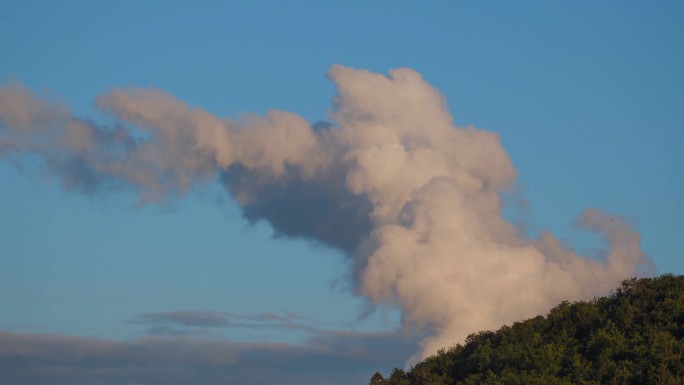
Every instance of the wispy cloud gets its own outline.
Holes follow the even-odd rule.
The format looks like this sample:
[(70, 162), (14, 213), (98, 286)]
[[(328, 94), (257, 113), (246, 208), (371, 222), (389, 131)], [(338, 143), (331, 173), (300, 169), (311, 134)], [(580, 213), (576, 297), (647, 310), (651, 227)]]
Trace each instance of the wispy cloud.
[(209, 327), (224, 327), (229, 325), (229, 315), (213, 311), (175, 311), (177, 312), (153, 313), (148, 313), (140, 315), (130, 322), (146, 324), (169, 323), (186, 326)]
[(148, 326), (147, 332), (154, 335), (169, 334), (192, 334), (196, 332), (202, 333), (215, 328), (265, 329), (297, 331), (310, 334), (323, 332), (325, 330), (315, 326), (316, 321), (288, 312), (278, 314), (270, 312), (255, 314), (245, 314), (230, 312), (206, 311), (174, 311), (170, 312), (147, 313), (139, 315), (129, 321), (129, 322)]
[(168, 338), (149, 337), (124, 341), (106, 340), (59, 335), (27, 334), (0, 332), (0, 384), (41, 384), (62, 385), (101, 384), (116, 385), (201, 384), (205, 385), (224, 384), (248, 385), (255, 384), (338, 384), (365, 384), (377, 368), (389, 368), (401, 361), (416, 348), (416, 342), (405, 338), (396, 333), (366, 333), (337, 331), (317, 333), (304, 344), (241, 343), (184, 337)]

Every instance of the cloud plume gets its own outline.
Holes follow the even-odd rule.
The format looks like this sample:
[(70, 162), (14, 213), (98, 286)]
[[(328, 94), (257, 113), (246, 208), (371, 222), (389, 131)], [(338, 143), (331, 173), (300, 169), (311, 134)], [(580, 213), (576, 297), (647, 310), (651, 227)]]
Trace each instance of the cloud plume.
[(330, 124), (312, 124), (294, 113), (270, 110), (263, 116), (249, 115), (239, 120), (219, 118), (199, 108), (191, 107), (162, 91), (151, 89), (113, 89), (97, 98), (96, 107), (119, 123), (111, 127), (73, 116), (66, 106), (37, 97), (17, 82), (0, 88), (0, 156), (15, 158), (36, 157), (58, 177), (64, 187), (91, 193), (113, 186), (134, 187), (144, 204), (181, 196), (193, 189), (218, 180), (242, 207), (248, 221), (266, 220), (274, 227), (275, 235), (311, 239), (346, 252), (352, 262), (353, 280), (357, 293), (375, 302), (401, 308), (405, 330), (429, 330), (414, 360), (462, 340), (470, 333), (542, 313), (561, 300), (587, 298), (607, 292), (621, 280), (636, 273), (649, 260), (640, 248), (639, 234), (625, 222), (598, 209), (588, 209), (578, 220), (585, 229), (599, 233), (607, 243), (604, 261), (577, 254), (547, 232), (534, 240), (525, 239), (502, 215), (502, 195), (516, 180), (516, 171), (496, 134), (471, 127), (457, 127), (441, 94), (412, 69), (394, 69), (386, 75), (334, 65), (328, 74), (338, 91), (329, 114)]

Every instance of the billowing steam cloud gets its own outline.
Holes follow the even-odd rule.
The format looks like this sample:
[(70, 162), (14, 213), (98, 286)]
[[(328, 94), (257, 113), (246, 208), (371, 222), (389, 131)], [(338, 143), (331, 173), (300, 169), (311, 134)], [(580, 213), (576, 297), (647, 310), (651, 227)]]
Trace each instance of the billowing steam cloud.
[(497, 327), (547, 310), (560, 300), (585, 298), (604, 293), (649, 261), (640, 248), (640, 236), (627, 224), (594, 208), (580, 216), (580, 224), (603, 235), (609, 249), (604, 261), (591, 260), (568, 249), (549, 233), (532, 242), (518, 235), (514, 226), (502, 217), (501, 193), (513, 183), (517, 174), (497, 135), (470, 127), (456, 128), (440, 94), (411, 69), (393, 69), (388, 76), (335, 65), (328, 74), (339, 90), (329, 117), (333, 124), (313, 124), (290, 112), (270, 111), (264, 116), (249, 116), (239, 121), (219, 118), (201, 109), (190, 107), (165, 92), (149, 89), (114, 89), (97, 98), (96, 106), (120, 123), (112, 128), (74, 117), (64, 105), (37, 98), (21, 84), (13, 83), (0, 88), (0, 156), (16, 159), (36, 157), (59, 178), (64, 187), (90, 193), (118, 186), (135, 187), (144, 203), (180, 196), (199, 185), (219, 180), (243, 208), (244, 215), (249, 221), (269, 220), (277, 235), (313, 239), (346, 252), (353, 261), (356, 291), (374, 302), (400, 307), (406, 329), (427, 327), (430, 332), (417, 359), (464, 339), (470, 332)]

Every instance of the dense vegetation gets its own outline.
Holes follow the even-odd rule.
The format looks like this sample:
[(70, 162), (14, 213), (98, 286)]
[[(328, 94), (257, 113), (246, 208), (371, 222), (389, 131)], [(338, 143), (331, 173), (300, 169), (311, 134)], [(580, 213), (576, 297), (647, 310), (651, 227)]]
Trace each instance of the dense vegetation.
[(500, 328), (497, 332), (485, 331), (469, 336), (463, 345), (459, 344), (419, 363), (408, 371), (395, 369), (387, 379), (377, 372), (370, 381), (370, 385), (387, 385), (498, 384), (505, 385), (524, 384), (557, 385), (564, 384), (675, 385), (684, 383), (684, 276), (665, 275), (654, 279), (631, 279), (623, 282), (621, 286), (607, 297), (572, 303), (564, 302), (552, 309), (547, 316), (541, 316)]

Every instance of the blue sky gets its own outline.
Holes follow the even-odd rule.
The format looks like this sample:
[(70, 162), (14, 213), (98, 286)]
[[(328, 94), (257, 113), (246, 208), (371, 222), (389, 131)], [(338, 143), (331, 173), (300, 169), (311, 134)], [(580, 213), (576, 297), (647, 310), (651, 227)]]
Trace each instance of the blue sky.
[[(652, 258), (656, 273), (684, 274), (684, 248), (678, 237), (684, 227), (684, 154), (684, 72), (682, 3), (674, 1), (648, 2), (437, 2), (419, 5), (409, 2), (173, 2), (134, 2), (74, 1), (66, 3), (4, 1), (0, 7), (0, 83), (14, 80), (69, 105), (74, 115), (99, 122), (112, 122), (93, 107), (96, 97), (114, 87), (156, 88), (220, 117), (233, 117), (275, 109), (294, 112), (312, 123), (327, 120), (336, 89), (326, 74), (333, 63), (385, 74), (392, 68), (411, 67), (442, 93), (458, 127), (469, 125), (497, 133), (518, 174), (516, 195), (508, 200), (525, 203), (506, 210), (510, 221), (525, 225), (529, 239), (548, 229), (564, 242), (590, 254), (598, 247), (598, 238), (577, 228), (577, 217), (590, 206), (626, 217), (641, 235), (643, 250)], [(292, 379), (293, 383), (351, 383), (401, 364), (416, 348), (415, 337), (398, 337), (400, 310), (384, 305), (368, 316), (369, 302), (347, 279), (352, 263), (340, 252), (307, 240), (276, 237), (266, 221), (252, 225), (242, 218), (240, 208), (218, 183), (202, 186), (180, 199), (140, 207), (137, 195), (127, 189), (89, 195), (65, 190), (34, 159), (0, 158), (0, 330), (5, 339), (17, 338), (17, 345), (37, 343), (40, 336), (84, 337), (118, 341), (122, 344), (162, 332), (184, 333), (185, 337), (225, 344), (286, 344), (312, 350), (312, 339), (338, 342), (346, 337), (370, 351), (371, 341), (394, 352), (366, 366), (329, 353), (331, 370)], [(172, 312), (211, 314), (223, 326), (185, 325)], [(150, 327), (149, 314), (164, 314), (165, 318)], [(306, 374), (306, 353), (294, 369)], [(68, 342), (93, 354), (81, 339)], [(40, 383), (41, 379), (18, 373), (17, 377)], [(336, 362), (348, 377), (334, 375)]]

